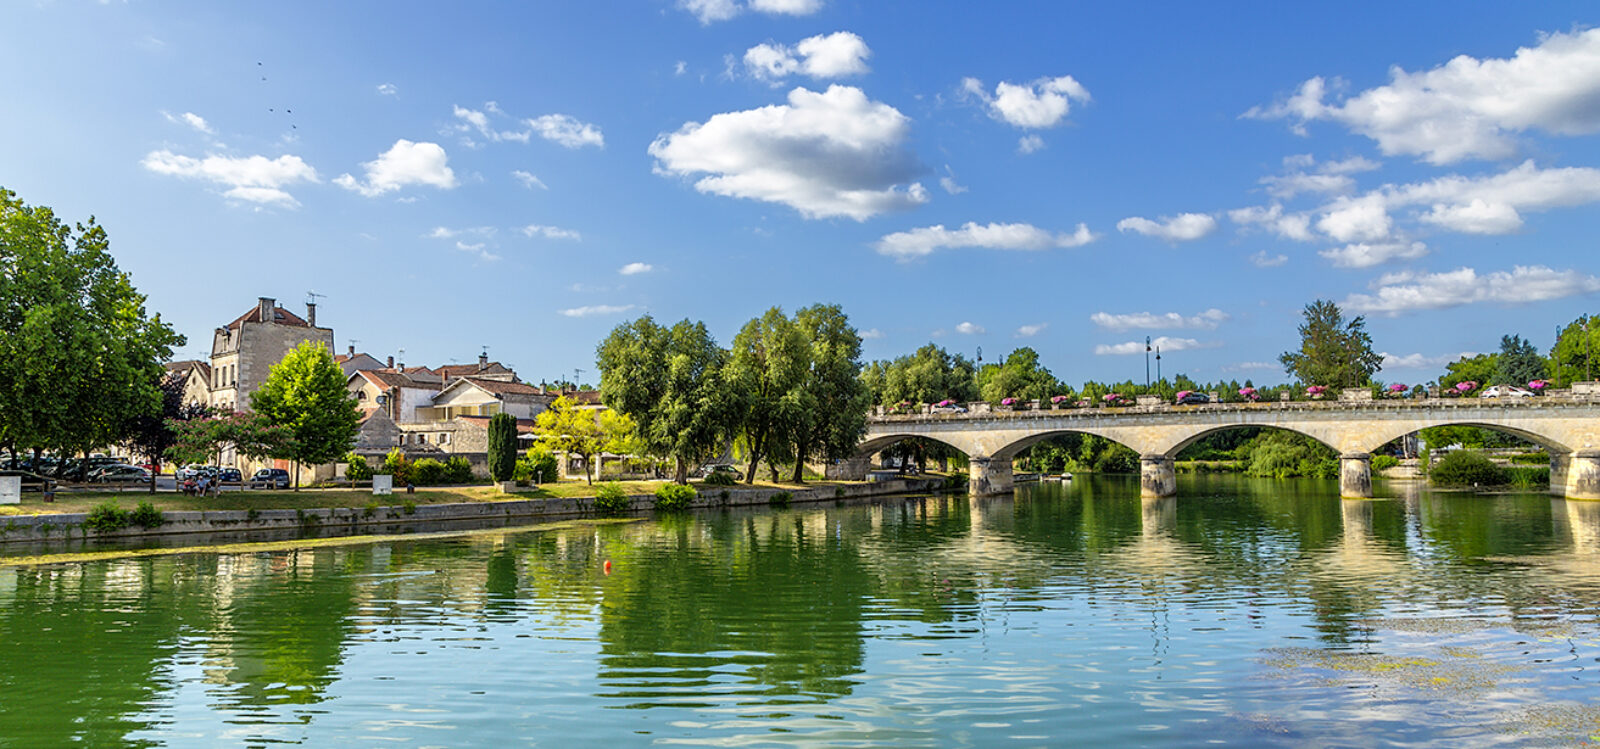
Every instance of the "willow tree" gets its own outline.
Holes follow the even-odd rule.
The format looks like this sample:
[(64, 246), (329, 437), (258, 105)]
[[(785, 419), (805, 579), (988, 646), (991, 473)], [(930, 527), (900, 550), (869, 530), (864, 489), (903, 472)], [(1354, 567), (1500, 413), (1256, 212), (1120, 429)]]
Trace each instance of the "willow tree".
[(806, 387), (812, 349), (804, 331), (777, 307), (773, 307), (760, 317), (749, 320), (734, 339), (726, 379), (730, 385), (745, 394), (747, 405), (742, 423), (742, 431), (749, 454), (749, 465), (745, 475), (746, 485), (753, 482), (759, 462), (764, 459), (771, 465), (789, 456), (782, 437), (791, 423), (806, 416), (804, 412), (812, 398)]

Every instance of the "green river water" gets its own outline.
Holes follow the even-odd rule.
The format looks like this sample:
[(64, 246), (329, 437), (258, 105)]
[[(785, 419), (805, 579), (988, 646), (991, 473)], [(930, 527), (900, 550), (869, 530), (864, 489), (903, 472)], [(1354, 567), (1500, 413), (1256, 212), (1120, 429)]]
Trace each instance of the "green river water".
[(1340, 501), (1334, 482), (1257, 481), (1227, 476), (1183, 476), (1176, 500), (1141, 501), (1136, 478), (1106, 477), (1022, 487), (1014, 496), (978, 500), (946, 495), (610, 522), (80, 560), (0, 558), (0, 746), (621, 746), (653, 744), (899, 746), (1570, 746), (1600, 743), (1600, 506), (1539, 494), (1457, 495), (1380, 482), (1377, 501)]

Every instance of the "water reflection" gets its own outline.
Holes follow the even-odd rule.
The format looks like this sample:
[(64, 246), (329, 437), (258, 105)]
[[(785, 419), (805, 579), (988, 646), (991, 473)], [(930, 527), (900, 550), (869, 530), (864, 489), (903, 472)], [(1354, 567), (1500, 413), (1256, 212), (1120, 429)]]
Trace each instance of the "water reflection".
[[(0, 686), (0, 744), (391, 743), (525, 743), (533, 736), (591, 743), (752, 743), (781, 735), (817, 743), (1143, 743), (1187, 744), (1219, 737), (1254, 744), (1404, 740), (1419, 744), (1487, 740), (1497, 712), (1594, 693), (1600, 589), (1600, 503), (1553, 501), (1541, 494), (1451, 495), (1393, 486), (1378, 500), (1340, 500), (1328, 484), (1186, 476), (1178, 498), (1139, 500), (1137, 483), (1093, 476), (998, 498), (922, 497), (775, 512), (736, 512), (421, 540), (0, 569), (0, 636), (9, 642)], [(1440, 707), (1403, 731), (1387, 719), (1418, 705)], [(1484, 685), (1453, 705), (1434, 680)], [(1339, 732), (1319, 734), (1308, 715), (1339, 715)], [(1456, 651), (1474, 653), (1486, 670), (1468, 670)]]

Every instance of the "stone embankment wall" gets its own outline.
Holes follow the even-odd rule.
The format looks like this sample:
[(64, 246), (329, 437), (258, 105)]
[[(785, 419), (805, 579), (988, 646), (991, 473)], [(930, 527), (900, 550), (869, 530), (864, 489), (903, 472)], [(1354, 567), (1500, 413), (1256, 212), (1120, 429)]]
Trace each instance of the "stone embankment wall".
[[(593, 497), (582, 497), (417, 505), (408, 513), (403, 504), (380, 505), (370, 512), (365, 508), (335, 508), (296, 510), (262, 510), (172, 511), (163, 513), (164, 525), (150, 529), (134, 526), (103, 535), (84, 527), (84, 513), (5, 516), (0, 524), (0, 546), (13, 543), (108, 541), (198, 534), (303, 531), (315, 531), (317, 535), (328, 535), (330, 530), (381, 532), (396, 524), (520, 520), (536, 521), (594, 517)], [(940, 478), (907, 479), (824, 487), (791, 491), (791, 504), (941, 490), (945, 484)], [(694, 500), (692, 510), (769, 505), (779, 489), (762, 488), (708, 487)], [(629, 516), (653, 511), (653, 494), (632, 495)], [(385, 499), (403, 502), (405, 494), (395, 494)]]

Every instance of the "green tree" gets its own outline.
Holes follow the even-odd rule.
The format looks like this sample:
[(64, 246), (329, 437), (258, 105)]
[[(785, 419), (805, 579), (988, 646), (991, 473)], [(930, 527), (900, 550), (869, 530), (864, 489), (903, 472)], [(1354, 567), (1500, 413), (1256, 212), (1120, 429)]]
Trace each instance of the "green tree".
[(1304, 307), (1304, 322), (1298, 329), (1302, 339), (1300, 351), (1282, 353), (1280, 360), (1286, 371), (1304, 384), (1343, 388), (1368, 385), (1372, 375), (1380, 369), (1382, 357), (1373, 350), (1371, 338), (1365, 330), (1365, 319), (1361, 315), (1347, 321), (1339, 307), (1331, 301), (1318, 300)]
[[(498, 413), (491, 417), (487, 429), (487, 459), (490, 476), (493, 481), (506, 481), (513, 479), (518, 447), (517, 439), (516, 418), (510, 414)], [(558, 402), (565, 399), (564, 395)]]
[(959, 354), (952, 354), (930, 342), (909, 356), (903, 356), (887, 362), (874, 362), (863, 370), (862, 379), (874, 401), (882, 405), (891, 405), (904, 401), (915, 403), (933, 403), (948, 399), (963, 402), (978, 400), (979, 395), (972, 362)]
[(1545, 378), (1547, 374), (1546, 360), (1538, 352), (1530, 342), (1521, 339), (1519, 335), (1502, 336), (1501, 348), (1493, 381), (1494, 384), (1508, 384), (1524, 386), (1531, 381)]
[(272, 457), (290, 459), (296, 464), (295, 490), (299, 488), (299, 465), (331, 463), (350, 450), (357, 434), (359, 417), (355, 400), (346, 389), (345, 378), (326, 347), (306, 340), (271, 368), (265, 383), (250, 396), (253, 410), (265, 417), (270, 424), (287, 428), (290, 438), (274, 450)]
[(1596, 355), (1600, 355), (1600, 325), (1593, 322), (1590, 315), (1584, 315), (1563, 328), (1552, 348), (1549, 360), (1549, 373), (1556, 387), (1568, 387), (1572, 382), (1588, 380), (1600, 374), (1600, 367), (1596, 367)]
[(810, 346), (809, 365), (794, 404), (786, 412), (784, 435), (793, 447), (793, 482), (802, 483), (804, 463), (809, 459), (827, 462), (844, 458), (852, 454), (866, 431), (866, 416), (871, 400), (870, 391), (861, 378), (861, 337), (838, 305), (816, 304), (798, 311), (794, 319)]
[[(140, 414), (134, 417), (129, 427), (129, 444), (136, 453), (144, 457), (153, 464), (164, 462), (167, 451), (177, 443), (178, 436), (170, 421), (185, 422), (211, 415), (210, 407), (185, 403), (183, 399), (185, 382), (182, 378), (168, 374), (163, 376), (158, 386), (162, 406), (159, 412)], [(151, 494), (156, 491), (156, 471), (152, 470), (148, 489)]]
[(157, 386), (172, 349), (185, 341), (158, 317), (147, 316), (144, 298), (112, 260), (107, 233), (90, 218), (87, 224), (65, 226), (49, 208), (25, 205), (13, 192), (0, 187), (0, 445), (13, 452), (77, 454), (131, 437), (137, 418), (161, 412), (163, 399)]
[(742, 395), (723, 380), (728, 353), (716, 345), (703, 323), (684, 320), (666, 329), (648, 315), (616, 327), (597, 348), (597, 364), (601, 374), (600, 392), (606, 405), (632, 418), (644, 443), (653, 454), (675, 461), (675, 482), (686, 484), (690, 468), (702, 463), (729, 442), (741, 421)]
[(734, 339), (725, 380), (745, 395), (747, 406), (742, 425), (744, 443), (749, 453), (749, 466), (744, 479), (747, 484), (753, 482), (759, 461), (765, 459), (771, 463), (778, 454), (784, 451), (775, 433), (782, 434), (794, 422), (805, 417), (804, 411), (812, 397), (805, 387), (811, 352), (805, 333), (776, 306), (759, 317), (749, 320)]
[(1439, 378), (1439, 388), (1447, 390), (1462, 382), (1473, 382), (1483, 385), (1492, 383), (1499, 369), (1499, 356), (1495, 354), (1480, 354), (1470, 357), (1463, 357), (1446, 365), (1446, 373)]
[(1045, 400), (1064, 389), (1050, 371), (1041, 364), (1037, 352), (1029, 347), (1022, 347), (1011, 352), (1002, 363), (983, 366), (977, 374), (979, 394), (983, 401), (998, 402), (1006, 398), (1017, 398), (1027, 400)]

